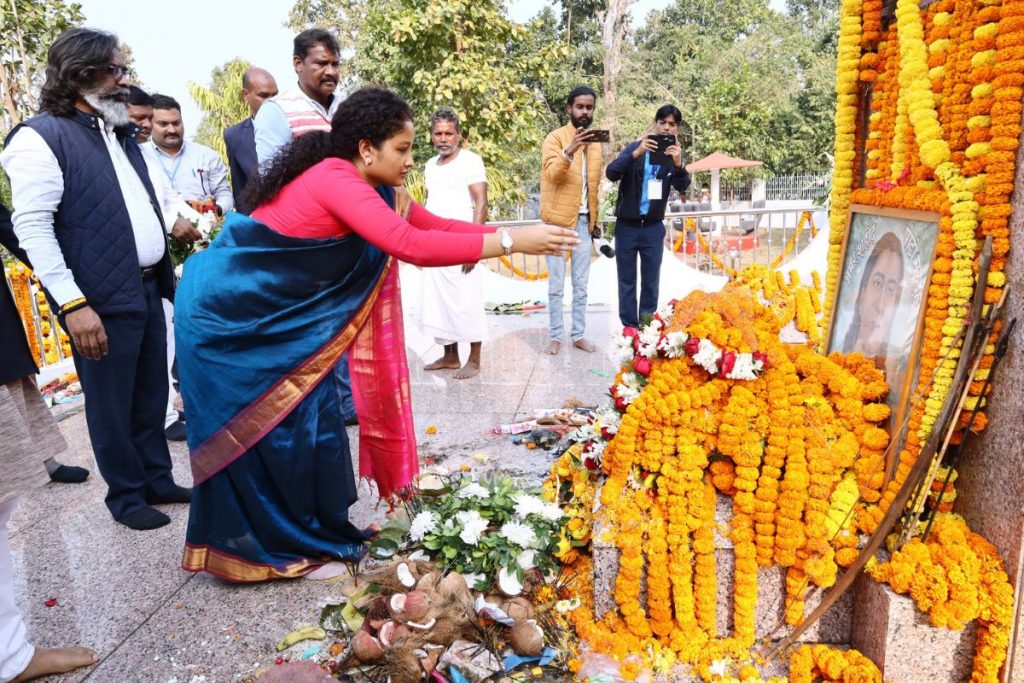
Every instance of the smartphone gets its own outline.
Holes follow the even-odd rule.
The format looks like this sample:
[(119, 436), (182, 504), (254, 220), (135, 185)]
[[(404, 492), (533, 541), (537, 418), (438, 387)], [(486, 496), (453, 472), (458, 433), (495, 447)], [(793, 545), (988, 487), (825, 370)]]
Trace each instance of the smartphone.
[(648, 136), (648, 137), (656, 142), (657, 146), (657, 152), (663, 154), (671, 146), (677, 144), (675, 135), (665, 134), (653, 134)]
[(589, 131), (589, 142), (600, 142), (605, 143), (610, 142), (610, 130), (606, 129), (593, 129)]
[(652, 134), (647, 137), (657, 143), (657, 150), (650, 152), (650, 163), (658, 165), (670, 163), (670, 159), (665, 152), (670, 147), (677, 144), (676, 136), (668, 134)]

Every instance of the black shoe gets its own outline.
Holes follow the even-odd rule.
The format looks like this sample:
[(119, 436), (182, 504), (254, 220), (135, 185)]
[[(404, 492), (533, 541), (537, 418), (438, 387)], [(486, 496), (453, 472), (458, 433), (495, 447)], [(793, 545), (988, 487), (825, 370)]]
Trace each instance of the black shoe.
[(171, 488), (159, 494), (147, 493), (145, 497), (147, 503), (151, 505), (176, 504), (186, 504), (190, 503), (193, 488), (173, 485)]
[(136, 510), (123, 516), (116, 521), (134, 530), (149, 530), (158, 528), (167, 525), (170, 521), (170, 517), (163, 513), (151, 507), (147, 506)]
[(187, 437), (187, 427), (185, 422), (178, 420), (165, 429), (165, 435), (168, 440), (173, 441), (184, 441)]
[(63, 465), (59, 465), (55, 471), (49, 474), (51, 481), (58, 483), (65, 483), (72, 484), (85, 482), (90, 473), (87, 469), (75, 466)]
[(353, 415), (352, 417), (346, 418), (345, 423), (346, 426), (356, 426), (359, 424), (359, 420), (358, 415)]

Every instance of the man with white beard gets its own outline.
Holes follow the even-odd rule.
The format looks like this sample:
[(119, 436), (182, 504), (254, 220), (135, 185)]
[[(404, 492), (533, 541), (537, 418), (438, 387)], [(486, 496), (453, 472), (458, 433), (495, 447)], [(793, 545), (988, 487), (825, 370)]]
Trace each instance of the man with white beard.
[(168, 384), (165, 327), (161, 298), (173, 299), (173, 272), (159, 204), (127, 114), (128, 76), (116, 35), (77, 27), (61, 34), (50, 48), (38, 115), (11, 130), (0, 160), (12, 183), (14, 230), (64, 328), (72, 339), (75, 365), (85, 393), (86, 418), (95, 459), (108, 488), (106, 503), (116, 521), (136, 530), (152, 529), (169, 523), (169, 517), (152, 505), (189, 502), (191, 489), (176, 485), (171, 476), (171, 462), (164, 434), (164, 418)]

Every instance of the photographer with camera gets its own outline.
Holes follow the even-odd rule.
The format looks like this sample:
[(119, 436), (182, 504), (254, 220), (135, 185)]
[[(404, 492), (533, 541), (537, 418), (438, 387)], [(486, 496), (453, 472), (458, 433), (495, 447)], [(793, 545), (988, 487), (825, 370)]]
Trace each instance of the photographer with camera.
[[(549, 133), (543, 142), (541, 163), (540, 216), (543, 222), (576, 230), (580, 241), (571, 253), (572, 317), (571, 339), (574, 349), (594, 353), (598, 348), (584, 337), (587, 293), (592, 246), (591, 238), (598, 235), (598, 198), (603, 154), (599, 143), (608, 141), (608, 131), (591, 129), (597, 96), (594, 90), (587, 86), (578, 86), (569, 93), (566, 102), (569, 123)], [(544, 352), (556, 356), (560, 351), (564, 334), (563, 309), (563, 296), (567, 262), (563, 256), (547, 256), (548, 273), (549, 342)]]
[[(654, 313), (658, 304), (660, 269), (663, 256), (665, 229), (663, 221), (668, 197), (672, 188), (683, 194), (690, 184), (690, 174), (685, 170), (677, 135), (682, 113), (673, 105), (664, 105), (656, 111), (653, 125), (646, 136), (628, 144), (606, 168), (606, 177), (613, 182), (621, 182), (616, 203), (615, 247), (620, 321), (624, 327), (638, 328), (643, 317)], [(640, 288), (639, 307), (637, 300), (637, 257), (640, 261)]]

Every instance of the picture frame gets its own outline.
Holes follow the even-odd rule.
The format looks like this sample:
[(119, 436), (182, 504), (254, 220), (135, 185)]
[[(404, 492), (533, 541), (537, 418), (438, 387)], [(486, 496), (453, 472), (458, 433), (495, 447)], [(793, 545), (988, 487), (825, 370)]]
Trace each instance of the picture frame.
[(885, 372), (889, 390), (886, 401), (892, 411), (885, 428), (893, 442), (886, 457), (886, 480), (891, 479), (906, 436), (906, 419), (912, 407), (913, 392), (919, 379), (921, 350), (929, 289), (931, 285), (941, 216), (933, 212), (854, 204), (849, 207), (840, 260), (840, 271), (830, 317), (830, 324), (824, 347), (826, 352), (861, 353), (870, 358)]

